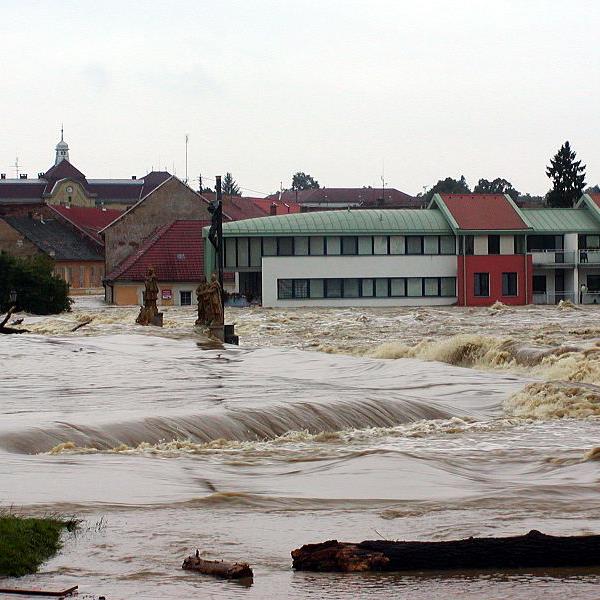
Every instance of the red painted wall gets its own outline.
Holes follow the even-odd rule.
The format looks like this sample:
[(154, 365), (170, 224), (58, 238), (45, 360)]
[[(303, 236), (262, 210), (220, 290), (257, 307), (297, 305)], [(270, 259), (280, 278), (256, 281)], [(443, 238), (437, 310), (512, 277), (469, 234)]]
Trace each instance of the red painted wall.
[[(458, 275), (457, 279), (458, 291), (458, 305), (465, 305), (465, 276), (466, 278), (466, 306), (487, 306), (499, 301), (508, 305), (523, 305), (531, 302), (531, 293), (533, 282), (533, 274), (532, 257), (524, 255), (470, 255), (464, 257), (458, 255)], [(502, 296), (502, 276), (503, 272), (517, 272), (517, 296)], [(474, 273), (489, 273), (489, 297), (474, 296)]]

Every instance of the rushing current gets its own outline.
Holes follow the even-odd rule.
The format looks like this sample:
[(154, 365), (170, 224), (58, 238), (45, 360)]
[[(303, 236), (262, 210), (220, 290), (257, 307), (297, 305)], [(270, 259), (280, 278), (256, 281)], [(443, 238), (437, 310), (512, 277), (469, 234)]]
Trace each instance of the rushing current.
[[(73, 515), (83, 521), (79, 532), (65, 536), (63, 551), (20, 584), (65, 588), (76, 584), (89, 599), (103, 593), (108, 599), (209, 598), (535, 598), (597, 598), (600, 570), (571, 571), (342, 575), (292, 572), (290, 551), (304, 544), (335, 538), (346, 541), (378, 539), (445, 540), (459, 537), (522, 534), (533, 528), (556, 534), (600, 533), (599, 461), (600, 457), (600, 329), (596, 307), (459, 308), (231, 310), (226, 314), (241, 336), (241, 347), (221, 347), (193, 330), (194, 309), (169, 308), (163, 330), (134, 326), (136, 308), (109, 308), (90, 298), (78, 300), (72, 313), (50, 317), (25, 317), (28, 334), (0, 337), (0, 507), (34, 515), (52, 513)], [(181, 571), (181, 561), (198, 547), (204, 557), (250, 561), (256, 575), (250, 587)]]

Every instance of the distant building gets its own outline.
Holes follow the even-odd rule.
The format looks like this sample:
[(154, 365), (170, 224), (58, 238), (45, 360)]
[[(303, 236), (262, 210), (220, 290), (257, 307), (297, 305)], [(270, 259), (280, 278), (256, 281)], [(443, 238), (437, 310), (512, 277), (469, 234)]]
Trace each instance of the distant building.
[(350, 208), (357, 209), (381, 208), (390, 209), (424, 208), (424, 199), (415, 198), (394, 188), (381, 188), (363, 187), (361, 188), (322, 188), (303, 190), (288, 190), (265, 197), (270, 201), (276, 200), (288, 204), (298, 204), (301, 212), (308, 212), (326, 210), (337, 210)]
[(15, 179), (7, 178), (5, 173), (0, 174), (0, 214), (26, 215), (37, 206), (48, 205), (91, 207), (103, 207), (120, 210), (125, 210), (139, 201), (171, 176), (167, 171), (153, 171), (140, 178), (134, 176), (129, 179), (89, 179), (69, 162), (69, 148), (61, 133), (61, 140), (57, 145), (54, 165), (45, 172), (38, 173), (37, 178), (31, 178), (26, 174), (21, 174)]
[[(508, 195), (496, 194), (435, 194), (428, 208), (399, 210), (379, 209), (313, 212), (258, 218), (224, 224), (225, 252), (225, 269), (237, 273), (239, 291), (262, 299), (262, 305), (272, 307), (315, 306), (396, 306), (437, 305), (488, 306), (497, 301), (510, 305), (559, 303), (562, 299), (587, 304), (600, 302), (600, 194), (585, 194), (575, 208), (519, 208)], [(205, 274), (214, 268), (214, 252), (211, 244), (205, 244)]]
[(44, 254), (55, 262), (54, 272), (70, 284), (71, 293), (78, 294), (93, 291), (97, 293), (102, 287), (102, 280), (104, 272), (104, 260), (103, 255), (97, 244), (93, 243), (85, 233), (79, 232), (57, 218), (51, 220), (38, 214), (29, 216), (6, 216), (0, 219), (0, 250), (15, 256), (24, 258)]

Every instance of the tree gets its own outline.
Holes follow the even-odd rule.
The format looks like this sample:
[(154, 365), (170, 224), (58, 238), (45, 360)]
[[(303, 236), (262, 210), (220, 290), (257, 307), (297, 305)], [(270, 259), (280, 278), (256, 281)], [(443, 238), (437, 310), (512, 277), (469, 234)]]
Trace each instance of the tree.
[(296, 172), (293, 176), (292, 181), (292, 185), (291, 189), (297, 191), (311, 189), (316, 189), (320, 188), (319, 182), (310, 175), (303, 172)]
[(552, 179), (553, 185), (552, 189), (546, 194), (547, 205), (551, 207), (572, 207), (580, 197), (585, 186), (585, 165), (581, 165), (581, 161), (575, 161), (576, 153), (572, 150), (568, 141), (566, 141), (555, 156), (550, 161), (551, 165), (547, 167), (546, 172), (547, 176)]
[(492, 181), (489, 181), (485, 179), (480, 179), (473, 191), (474, 193), (495, 194), (507, 194), (511, 197), (513, 201), (516, 201), (520, 195), (520, 192), (514, 188), (510, 182), (502, 178), (497, 178)]
[(71, 300), (68, 295), (70, 286), (53, 272), (54, 266), (53, 261), (43, 254), (30, 258), (17, 258), (0, 251), (0, 312), (6, 311), (11, 304), (10, 293), (13, 289), (17, 294), (17, 310), (23, 310), (35, 314), (54, 314), (70, 310)]
[(227, 172), (224, 177), (222, 183), (222, 192), (224, 195), (235, 196), (241, 196), (241, 192), (239, 187), (230, 172)]
[(470, 193), (471, 191), (466, 181), (465, 177), (462, 174), (459, 180), (448, 177), (443, 180), (439, 180), (430, 190), (426, 192), (424, 196), (427, 202), (430, 201), (434, 194), (439, 193), (454, 193), (459, 194)]

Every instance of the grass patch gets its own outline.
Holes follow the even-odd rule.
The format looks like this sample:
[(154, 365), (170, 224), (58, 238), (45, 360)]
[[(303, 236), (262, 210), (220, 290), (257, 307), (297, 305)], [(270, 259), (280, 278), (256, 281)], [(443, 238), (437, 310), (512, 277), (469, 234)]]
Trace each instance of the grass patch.
[(17, 577), (36, 572), (41, 564), (55, 554), (61, 547), (61, 533), (65, 530), (72, 531), (77, 528), (78, 524), (76, 520), (54, 516), (39, 518), (29, 518), (10, 514), (0, 514), (0, 576), (10, 576)]

